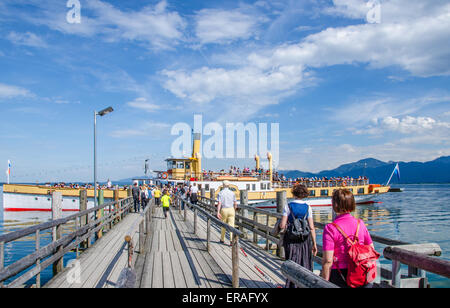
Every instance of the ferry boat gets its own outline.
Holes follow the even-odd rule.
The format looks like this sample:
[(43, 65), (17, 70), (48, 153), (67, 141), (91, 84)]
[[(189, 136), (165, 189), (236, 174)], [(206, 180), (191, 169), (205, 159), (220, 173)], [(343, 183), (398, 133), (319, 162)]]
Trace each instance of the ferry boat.
[(239, 199), (239, 190), (248, 190), (249, 204), (256, 203), (260, 203), (276, 199), (277, 191), (286, 191), (288, 199), (293, 197), (291, 190), (292, 186), (297, 183), (301, 183), (308, 187), (310, 195), (305, 201), (311, 206), (331, 206), (331, 197), (334, 190), (341, 188), (346, 188), (353, 192), (356, 202), (360, 204), (365, 203), (374, 203), (369, 201), (380, 194), (387, 193), (390, 187), (378, 184), (369, 184), (368, 179), (332, 180), (307, 180), (299, 182), (274, 180), (273, 173), (273, 164), (271, 152), (267, 154), (269, 169), (263, 172), (260, 166), (260, 157), (255, 155), (256, 168), (251, 172), (243, 173), (223, 172), (207, 172), (202, 169), (202, 161), (200, 153), (201, 139), (201, 134), (195, 133), (193, 137), (193, 141), (192, 156), (187, 158), (170, 158), (166, 159), (167, 165), (167, 171), (156, 171), (158, 175), (156, 182), (160, 184), (179, 185), (195, 185), (200, 189), (204, 188), (205, 192), (205, 197), (210, 198), (212, 189), (214, 189), (215, 199), (223, 187), (223, 181), (227, 179), (230, 183), (230, 189), (235, 192), (237, 199)]
[[(248, 190), (249, 204), (261, 203), (270, 200), (275, 200), (278, 191), (286, 191), (287, 198), (293, 198), (291, 191), (292, 186), (299, 182), (274, 180), (272, 155), (267, 153), (269, 169), (264, 171), (260, 167), (260, 157), (255, 155), (256, 167), (252, 172), (207, 172), (202, 169), (202, 161), (200, 153), (201, 139), (201, 133), (194, 134), (192, 156), (185, 158), (167, 158), (167, 171), (155, 171), (159, 175), (154, 179), (134, 179), (130, 186), (137, 181), (139, 185), (148, 183), (161, 185), (168, 184), (173, 186), (180, 185), (197, 185), (200, 191), (203, 187), (205, 191), (205, 197), (210, 198), (213, 190), (215, 199), (223, 187), (223, 181), (227, 180), (231, 183), (230, 188), (235, 193), (238, 200), (240, 196), (239, 190)], [(70, 212), (79, 211), (79, 194), (83, 187), (57, 187), (48, 185), (3, 184), (3, 208), (5, 212), (51, 211), (52, 191), (58, 191), (62, 193), (63, 199), (62, 207), (64, 212)], [(350, 180), (305, 180), (300, 182), (309, 188), (310, 196), (304, 201), (313, 207), (324, 206), (331, 206), (331, 197), (334, 190), (341, 188), (346, 188), (352, 191), (358, 204), (373, 203), (371, 199), (390, 190), (390, 185), (369, 184), (368, 179), (360, 180)], [(122, 199), (128, 196), (127, 187), (117, 188), (113, 189), (103, 189), (105, 202), (113, 201), (116, 189), (118, 198)], [(88, 208), (94, 207), (94, 188), (88, 188)]]
[[(3, 184), (3, 208), (5, 212), (26, 212), (30, 211), (43, 212), (51, 212), (52, 194), (55, 191), (61, 192), (63, 197), (62, 202), (62, 208), (63, 212), (72, 212), (79, 211), (80, 205), (79, 201), (80, 191), (85, 188), (80, 187), (76, 188), (72, 187), (66, 187), (39, 185), (9, 184)], [(114, 189), (103, 189), (104, 203), (114, 200)], [(94, 189), (92, 188), (86, 189), (88, 198), (87, 206), (90, 208), (94, 206)], [(128, 193), (126, 189), (122, 188), (117, 190), (118, 198), (122, 199), (127, 197)]]

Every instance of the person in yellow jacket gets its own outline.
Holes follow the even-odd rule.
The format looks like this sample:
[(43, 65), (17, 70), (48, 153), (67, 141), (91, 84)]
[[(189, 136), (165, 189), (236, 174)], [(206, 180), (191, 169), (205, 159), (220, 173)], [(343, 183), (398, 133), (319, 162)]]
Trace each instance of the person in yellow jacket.
[(158, 187), (156, 187), (153, 193), (154, 193), (154, 195), (155, 201), (157, 206), (160, 206), (161, 204), (161, 192)]
[(167, 218), (167, 214), (170, 209), (171, 200), (169, 191), (167, 190), (164, 191), (164, 196), (161, 198), (162, 206), (165, 218), (166, 220)]

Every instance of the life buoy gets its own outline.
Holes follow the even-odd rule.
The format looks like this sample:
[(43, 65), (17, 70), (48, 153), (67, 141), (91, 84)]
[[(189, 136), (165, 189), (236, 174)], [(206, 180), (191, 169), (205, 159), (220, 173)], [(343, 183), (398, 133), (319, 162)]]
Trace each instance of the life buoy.
[(347, 186), (346, 181), (343, 181), (342, 184), (343, 187), (346, 187)]
[(168, 174), (169, 173), (165, 172), (163, 174), (162, 172), (161, 178), (164, 179), (168, 179)]

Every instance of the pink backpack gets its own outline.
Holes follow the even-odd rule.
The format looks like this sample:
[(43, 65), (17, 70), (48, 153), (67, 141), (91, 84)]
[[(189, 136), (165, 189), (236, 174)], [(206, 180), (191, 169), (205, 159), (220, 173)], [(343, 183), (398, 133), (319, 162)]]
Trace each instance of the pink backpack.
[(348, 270), (346, 281), (348, 286), (355, 288), (363, 286), (375, 280), (377, 273), (376, 261), (381, 255), (370, 245), (364, 245), (359, 243), (358, 235), (360, 226), (360, 221), (358, 220), (357, 230), (354, 237), (355, 241), (351, 241), (349, 237), (345, 233), (336, 223), (332, 223), (337, 229), (347, 240), (350, 245), (348, 252), (349, 259)]

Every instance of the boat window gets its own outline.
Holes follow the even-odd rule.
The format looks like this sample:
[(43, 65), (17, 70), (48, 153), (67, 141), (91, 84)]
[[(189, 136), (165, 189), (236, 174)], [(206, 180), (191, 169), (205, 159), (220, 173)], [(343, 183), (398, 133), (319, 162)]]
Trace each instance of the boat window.
[(167, 169), (170, 170), (175, 168), (175, 162), (173, 161), (168, 161), (167, 164)]
[(250, 186), (250, 184), (246, 184), (246, 190), (249, 191), (250, 189), (251, 184)]
[(256, 184), (252, 184), (252, 190), (255, 191), (256, 189)]
[(315, 190), (310, 190), (310, 194), (309, 195), (310, 197), (314, 197), (315, 195)]
[(357, 193), (360, 194), (364, 194), (364, 188), (358, 188), (358, 189)]
[(209, 191), (210, 189), (210, 185), (209, 184), (205, 184), (205, 191)]
[(328, 196), (328, 190), (321, 190), (320, 195), (323, 196)]
[(177, 168), (180, 169), (184, 169), (184, 163), (182, 162), (178, 162), (177, 164)]
[(185, 169), (190, 169), (190, 162), (186, 162), (185, 165)]

